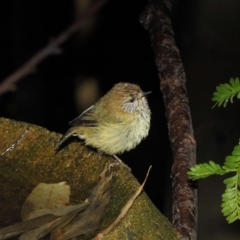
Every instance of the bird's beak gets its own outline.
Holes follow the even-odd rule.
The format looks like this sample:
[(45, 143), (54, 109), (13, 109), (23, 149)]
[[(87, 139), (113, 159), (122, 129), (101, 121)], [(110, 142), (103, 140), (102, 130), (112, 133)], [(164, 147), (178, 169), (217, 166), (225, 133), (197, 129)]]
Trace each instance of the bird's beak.
[(143, 92), (142, 98), (143, 97), (151, 93), (151, 91), (147, 91), (149, 92)]

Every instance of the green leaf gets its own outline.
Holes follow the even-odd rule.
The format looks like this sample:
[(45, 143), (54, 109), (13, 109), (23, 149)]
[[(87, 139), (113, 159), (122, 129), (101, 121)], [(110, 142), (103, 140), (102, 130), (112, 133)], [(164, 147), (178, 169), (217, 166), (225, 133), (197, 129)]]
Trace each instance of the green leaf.
[(240, 96), (240, 92), (237, 93), (237, 97), (239, 100)]
[(235, 156), (239, 155), (240, 157), (240, 145), (236, 145), (238, 146), (235, 146), (233, 150), (232, 155), (237, 155)]
[(237, 179), (237, 175), (234, 176), (229, 178), (228, 178), (224, 180), (224, 184), (227, 184), (225, 185), (230, 184), (236, 184)]
[(223, 203), (224, 202), (228, 201), (234, 198), (234, 191), (233, 194), (227, 194), (225, 192), (222, 196)]
[(197, 164), (190, 168), (190, 171), (188, 171), (188, 176), (189, 174), (190, 179), (195, 180), (202, 178), (205, 178), (211, 175), (217, 174), (218, 175), (222, 175), (230, 171), (222, 169), (220, 165), (215, 163), (216, 162), (210, 161), (208, 162), (210, 163)]
[(236, 82), (233, 78), (230, 78), (230, 83), (233, 88), (235, 88), (239, 85), (236, 84), (240, 81), (239, 80), (238, 78), (236, 78)]
[(237, 165), (239, 165), (235, 175), (224, 180), (224, 184), (226, 184), (226, 189), (223, 195), (222, 196), (222, 202), (221, 206), (222, 208), (222, 212), (229, 224), (237, 220), (238, 219), (240, 219), (240, 192), (238, 188), (240, 179), (239, 181), (240, 164)]
[[(224, 183), (226, 186), (225, 192), (222, 195), (222, 202), (221, 206), (223, 215), (225, 216), (229, 224), (235, 221), (240, 218), (240, 160), (240, 145), (236, 145), (233, 150), (231, 155), (225, 158), (224, 166), (221, 166), (213, 161), (209, 161), (208, 163), (197, 164), (190, 168), (190, 171), (188, 171), (189, 178), (194, 180), (202, 178), (205, 178), (214, 174), (218, 175), (222, 175), (231, 172), (236, 174), (225, 179)], [(231, 79), (230, 82), (231, 86), (234, 86), (234, 84), (239, 84), (239, 78), (233, 82)], [(228, 89), (230, 85), (229, 86), (223, 85)]]
[(237, 220), (239, 219), (237, 215), (235, 215), (233, 216), (230, 218), (229, 216), (227, 219), (228, 223), (232, 223)]
[(225, 161), (224, 164), (224, 166), (228, 167), (228, 169), (234, 170), (238, 170), (237, 169), (239, 163), (238, 162), (230, 161)]
[(233, 79), (234, 78), (230, 78), (230, 84), (226, 83), (224, 84), (220, 84), (220, 85), (216, 87), (216, 92), (213, 93), (212, 101), (216, 102), (213, 107), (217, 106), (215, 105), (221, 106), (222, 104), (225, 108), (228, 102), (229, 101), (233, 102), (233, 97), (237, 95), (237, 98), (240, 98), (240, 85), (239, 78)]
[(238, 215), (236, 211), (233, 212), (225, 219), (229, 222), (227, 223), (231, 223), (238, 219), (239, 219)]

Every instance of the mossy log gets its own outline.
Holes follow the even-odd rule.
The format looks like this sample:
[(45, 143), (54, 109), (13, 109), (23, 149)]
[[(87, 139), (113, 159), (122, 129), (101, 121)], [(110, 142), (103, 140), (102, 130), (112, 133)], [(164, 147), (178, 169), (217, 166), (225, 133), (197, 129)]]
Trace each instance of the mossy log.
[[(111, 157), (100, 154), (93, 149), (89, 148), (79, 141), (68, 142), (58, 152), (53, 147), (61, 135), (38, 126), (2, 118), (0, 118), (0, 134), (1, 138), (0, 145), (0, 187), (1, 191), (0, 204), (0, 224), (1, 228), (21, 221), (20, 214), (23, 203), (35, 186), (40, 183), (55, 183), (65, 181), (71, 186), (71, 203), (79, 203), (83, 201), (87, 198), (98, 181), (99, 176), (106, 164), (110, 164), (113, 161)], [(170, 240), (178, 239), (174, 230), (171, 224), (159, 211), (153, 204), (146, 194), (142, 192), (126, 215), (112, 231), (103, 238), (107, 240), (120, 239), (132, 239), (153, 240), (157, 239)], [(135, 192), (139, 188), (139, 184), (133, 175), (123, 166), (117, 166), (112, 169), (113, 173), (111, 198), (101, 222), (97, 229), (96, 234), (108, 227), (116, 218), (119, 214), (122, 208)], [(78, 239), (87, 239), (86, 236), (83, 238), (79, 237)]]

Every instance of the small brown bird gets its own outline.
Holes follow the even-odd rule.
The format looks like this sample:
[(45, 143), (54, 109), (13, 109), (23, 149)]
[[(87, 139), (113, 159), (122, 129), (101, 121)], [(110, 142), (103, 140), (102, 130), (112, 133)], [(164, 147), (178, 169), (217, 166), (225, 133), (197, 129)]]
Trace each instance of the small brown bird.
[(127, 83), (118, 83), (97, 102), (97, 103), (86, 110), (78, 117), (69, 123), (71, 127), (62, 137), (57, 143), (55, 147), (57, 149), (65, 140), (71, 136), (76, 136), (85, 141), (86, 145), (89, 145), (97, 149), (101, 152), (111, 155), (120, 154), (126, 151), (128, 151), (136, 147), (148, 134), (150, 126), (150, 117), (151, 113), (145, 96), (151, 92), (143, 92), (138, 85)]

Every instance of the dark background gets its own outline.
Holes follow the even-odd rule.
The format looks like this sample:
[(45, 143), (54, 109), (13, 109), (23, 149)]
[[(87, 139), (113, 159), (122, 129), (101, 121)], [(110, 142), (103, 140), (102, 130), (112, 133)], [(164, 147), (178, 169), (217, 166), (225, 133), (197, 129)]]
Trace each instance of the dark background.
[[(153, 165), (145, 190), (156, 206), (170, 219), (171, 215), (171, 184), (170, 175), (172, 159), (168, 137), (164, 106), (159, 87), (159, 82), (148, 33), (140, 24), (138, 20), (147, 2), (142, 0), (129, 2), (116, 0), (108, 2), (90, 23), (73, 36), (60, 47), (63, 52), (59, 55), (51, 55), (37, 67), (34, 74), (27, 76), (18, 83), (16, 90), (0, 96), (0, 116), (31, 123), (45, 127), (49, 130), (64, 133), (68, 128), (68, 122), (77, 116), (113, 86), (117, 82), (125, 81), (139, 84), (143, 90), (152, 92), (148, 99), (152, 114), (151, 129), (148, 137), (142, 143), (129, 153), (120, 156), (132, 169), (133, 174), (142, 183), (149, 165)], [(211, 98), (213, 92), (218, 84), (228, 82), (230, 77), (240, 77), (240, 0), (219, 1), (215, 0), (202, 1), (184, 0), (174, 0), (173, 5), (173, 23), (176, 39), (185, 68), (187, 79), (187, 85), (197, 146), (197, 154), (198, 162), (208, 161), (212, 159), (222, 165), (226, 155), (230, 154), (233, 148), (238, 142), (240, 129), (239, 120), (239, 102), (236, 100), (225, 109), (219, 108), (211, 109), (212, 105)], [(0, 58), (1, 64), (0, 79), (4, 79), (69, 26), (73, 22), (79, 18), (82, 10), (92, 3), (88, 0), (64, 1), (12, 1), (3, 2), (0, 9), (0, 26), (1, 30), (0, 47)], [(221, 196), (224, 190), (223, 178), (219, 177), (214, 177), (199, 181), (199, 239), (239, 239), (239, 221), (229, 226), (220, 212)], [(85, 85), (91, 94), (84, 97), (81, 90)]]

